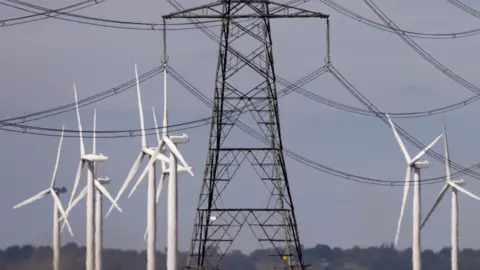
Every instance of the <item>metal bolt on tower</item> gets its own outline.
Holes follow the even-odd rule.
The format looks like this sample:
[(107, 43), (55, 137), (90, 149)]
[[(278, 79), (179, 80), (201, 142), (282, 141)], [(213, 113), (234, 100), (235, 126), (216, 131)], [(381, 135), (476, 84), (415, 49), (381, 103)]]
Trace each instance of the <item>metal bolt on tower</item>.
[[(271, 251), (277, 269), (305, 269), (283, 152), (277, 97), (270, 19), (279, 18), (318, 18), (327, 19), (327, 15), (284, 4), (263, 0), (223, 0), (163, 16), (164, 19), (184, 18), (193, 19), (222, 20), (213, 106), (213, 114), (207, 159), (188, 258), (186, 265), (186, 269), (219, 269), (221, 261), (229, 249), (244, 224), (250, 227), (254, 235), (261, 245)], [(241, 165), (252, 166), (258, 177), (269, 189), (269, 201), (260, 208), (237, 208), (225, 207), (222, 195), (227, 185), (236, 179), (241, 182), (242, 177), (234, 176)], [(234, 138), (231, 134), (233, 129), (241, 129), (254, 134), (264, 143), (257, 147), (240, 138)], [(246, 115), (253, 116), (252, 122), (247, 125), (240, 120)]]

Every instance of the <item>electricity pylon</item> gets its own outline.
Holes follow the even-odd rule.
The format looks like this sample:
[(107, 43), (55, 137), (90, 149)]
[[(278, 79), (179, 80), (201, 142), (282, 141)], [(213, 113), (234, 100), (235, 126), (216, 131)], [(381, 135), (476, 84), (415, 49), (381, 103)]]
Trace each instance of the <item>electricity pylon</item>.
[[(189, 253), (186, 265), (186, 269), (219, 269), (221, 260), (227, 252), (243, 226), (247, 224), (261, 245), (272, 252), (275, 269), (305, 269), (295, 215), (284, 158), (279, 117), (270, 19), (281, 18), (318, 18), (327, 19), (327, 15), (284, 4), (263, 0), (222, 0), (213, 3), (188, 9), (163, 16), (164, 20), (179, 18), (199, 20), (221, 21), (221, 28), (213, 107), (213, 112), (208, 153)], [(222, 194), (231, 181), (246, 179), (235, 174), (244, 163), (248, 163), (255, 171), (260, 181), (268, 187), (266, 205), (254, 208), (238, 208), (226, 207)], [(235, 129), (241, 129), (254, 136), (263, 143), (258, 146), (249, 142), (244, 133), (240, 139), (233, 134)], [(246, 115), (253, 116), (250, 122), (243, 120)], [(245, 202), (250, 199), (248, 194), (244, 194)]]

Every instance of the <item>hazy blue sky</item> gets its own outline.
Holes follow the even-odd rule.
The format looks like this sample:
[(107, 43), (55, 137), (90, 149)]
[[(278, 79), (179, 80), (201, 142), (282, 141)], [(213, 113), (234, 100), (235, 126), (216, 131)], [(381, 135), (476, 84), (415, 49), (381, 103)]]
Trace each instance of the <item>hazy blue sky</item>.
[[(108, 89), (134, 78), (134, 62), (138, 64), (140, 74), (160, 64), (161, 47), (161, 32), (108, 29), (52, 19), (17, 26), (0, 28), (0, 81), (1, 97), (0, 118), (20, 115), (73, 101), (72, 85), (76, 83), (80, 99)], [(421, 58), (396, 35), (372, 28), (337, 13), (315, 0), (303, 7), (331, 14), (332, 60), (336, 68), (382, 110), (408, 112), (440, 107), (470, 97), (472, 93), (453, 82)], [(351, 182), (321, 173), (287, 158), (287, 166), (296, 209), (302, 243), (307, 247), (319, 243), (342, 247), (378, 245), (393, 240), (401, 201), (402, 187), (379, 187)], [(283, 139), (285, 147), (328, 166), (354, 174), (392, 180), (404, 180), (405, 161), (388, 127), (375, 118), (350, 114), (322, 105), (297, 94), (293, 93), (280, 100)], [(0, 168), (3, 177), (0, 183), (1, 247), (16, 244), (51, 244), (52, 203), (49, 198), (14, 211), (12, 205), (47, 187), (51, 178), (58, 138), (2, 132), (0, 136)], [(277, 74), (292, 82), (322, 65), (325, 49), (325, 22), (317, 20), (284, 21), (273, 23), (274, 44)], [(445, 1), (404, 1), (384, 0), (376, 2), (397, 24), (406, 29), (419, 32), (455, 32), (480, 27), (480, 21)], [(214, 75), (218, 46), (198, 30), (168, 32), (170, 64), (182, 75), (209, 97), (213, 96)], [(194, 167), (195, 177), (182, 176), (180, 180), (180, 249), (186, 249), (189, 243), (207, 147), (208, 126), (186, 131), (192, 140), (181, 148), (189, 163)], [(146, 187), (144, 183), (131, 199), (124, 198), (119, 202), (125, 213), (115, 213), (105, 220), (105, 245), (109, 247), (143, 249), (146, 205)], [(474, 84), (480, 85), (478, 74), (479, 35), (455, 40), (417, 40), (420, 45), (447, 66)], [(480, 134), (477, 120), (480, 113), (475, 104), (447, 114), (452, 159), (465, 166), (478, 162), (480, 146), (475, 142)], [(139, 129), (135, 92), (131, 91), (81, 109), (84, 127), (91, 129), (94, 105), (97, 109), (97, 129)], [(82, 14), (113, 19), (137, 21), (161, 21), (161, 15), (174, 10), (164, 1), (134, 1), (116, 0), (83, 10)], [(97, 149), (111, 158), (100, 166), (100, 175), (108, 175), (114, 182), (107, 188), (116, 194), (140, 148), (140, 138), (98, 140)], [(172, 124), (209, 116), (211, 110), (173, 81), (170, 102)], [(479, 248), (478, 230), (480, 202), (460, 196), (460, 247)], [(449, 200), (447, 196), (423, 233), (424, 248), (436, 249), (449, 244)], [(79, 156), (79, 139), (65, 139), (57, 182), (71, 189)], [(332, 76), (327, 74), (306, 86), (308, 90), (343, 103), (360, 106)], [(428, 143), (441, 132), (441, 120), (439, 116), (410, 120), (398, 120), (399, 124), (424, 143)], [(162, 104), (162, 77), (158, 76), (142, 85), (147, 126), (152, 127), (150, 107), (156, 106), (159, 118)], [(74, 241), (84, 244), (84, 205), (72, 211), (70, 218), (75, 234)], [(32, 123), (59, 129), (63, 123), (69, 128), (77, 128), (74, 112)], [(336, 0), (336, 2), (371, 19), (378, 20), (361, 1)], [(438, 184), (425, 186), (422, 195), (423, 211), (427, 211), (442, 186)], [(400, 240), (401, 247), (411, 246), (411, 207), (409, 203)], [(159, 249), (164, 247), (166, 226), (165, 196), (162, 196), (159, 212)], [(239, 189), (232, 201), (263, 195), (262, 189), (251, 194), (251, 185), (231, 184)], [(431, 158), (432, 168), (424, 172), (425, 178), (444, 174), (444, 166)], [(22, 12), (0, 5), (0, 18), (22, 16)], [(232, 247), (247, 251), (260, 247), (253, 240), (239, 242)], [(77, 2), (37, 0), (36, 4), (54, 8)], [(480, 182), (466, 177), (470, 191), (480, 194)], [(185, 6), (193, 6), (206, 1), (179, 1)], [(472, 7), (480, 9), (480, 1), (467, 1)], [(406, 145), (412, 156), (417, 152), (413, 146)], [(73, 240), (65, 233), (62, 240), (66, 242)], [(434, 148), (443, 153), (442, 142)], [(247, 228), (241, 235), (250, 234)]]

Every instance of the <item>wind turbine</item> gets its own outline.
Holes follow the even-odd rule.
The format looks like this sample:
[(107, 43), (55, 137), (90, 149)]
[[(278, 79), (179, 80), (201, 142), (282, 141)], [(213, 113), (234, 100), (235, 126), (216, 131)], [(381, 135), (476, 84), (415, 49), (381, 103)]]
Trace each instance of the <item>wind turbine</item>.
[[(137, 182), (130, 194), (130, 196), (138, 185), (143, 179), (147, 171), (149, 175), (147, 201), (147, 225), (148, 229), (147, 244), (147, 270), (155, 270), (156, 236), (156, 225), (155, 178), (155, 168), (154, 164), (156, 160), (163, 161), (170, 164), (170, 160), (160, 152), (165, 145), (170, 149), (177, 155), (180, 156), (182, 165), (174, 166), (181, 171), (187, 171), (193, 175), (191, 169), (176, 148), (172, 140), (179, 142), (186, 140), (183, 136), (165, 140), (158, 141), (158, 146), (153, 148), (147, 147), (147, 142), (144, 124), (143, 109), (139, 84), (137, 67), (135, 64), (135, 71), (137, 86), (137, 93), (141, 130), (141, 138), (142, 148), (129, 173), (125, 181), (115, 199), (115, 203), (119, 199), (127, 187), (137, 171), (143, 158), (147, 155), (151, 157), (150, 161), (145, 168), (144, 172)], [(111, 207), (107, 214), (108, 217), (113, 208)]]
[[(166, 162), (162, 160), (161, 163), (161, 167), (162, 169), (160, 179), (158, 185), (157, 184), (156, 199), (155, 201), (157, 205), (162, 191), (162, 190), (165, 179), (169, 174), (169, 172), (167, 168), (167, 164)], [(152, 110), (154, 122), (156, 130), (156, 134), (158, 143), (161, 143), (161, 138), (159, 133), (159, 129), (156, 116), (154, 107), (152, 107)], [(167, 126), (164, 122), (164, 126), (162, 128), (162, 132), (163, 134), (167, 134)], [(144, 240), (147, 240), (148, 231), (148, 227), (147, 225), (144, 235)], [(137, 182), (133, 188), (132, 189), (131, 194), (134, 191), (140, 182)], [(166, 147), (162, 148), (160, 152), (164, 155), (166, 154), (165, 152), (165, 148)], [(179, 140), (174, 141), (179, 144), (186, 142)], [(182, 170), (180, 173), (183, 172)], [(129, 198), (131, 195), (130, 193)]]
[[(83, 140), (82, 128), (78, 104), (78, 100), (76, 88), (74, 84), (74, 91), (80, 141), (80, 151), (81, 153), (80, 160), (69, 203), (69, 209), (71, 209), (76, 190), (77, 190), (83, 167), (87, 162), (88, 172), (87, 186), (86, 219), (86, 231), (87, 229), (86, 238), (86, 270), (94, 270), (94, 215), (95, 187), (101, 191), (104, 195), (110, 199), (115, 207), (121, 212), (122, 211), (111, 197), (107, 190), (105, 189), (95, 177), (95, 164), (98, 163), (107, 161), (108, 157), (102, 154), (90, 153), (92, 154), (86, 154)], [(94, 122), (96, 122), (96, 110), (94, 113)], [(93, 144), (95, 151), (95, 138)]]
[(445, 158), (446, 180), (445, 184), (438, 196), (433, 206), (425, 218), (421, 225), (421, 229), (423, 228), (430, 217), (442, 199), (449, 188), (451, 188), (452, 195), (451, 200), (451, 270), (458, 270), (458, 205), (457, 192), (459, 191), (477, 200), (480, 200), (480, 198), (476, 196), (467, 190), (462, 187), (466, 183), (462, 180), (452, 180), (451, 176), (448, 143), (446, 130), (444, 122), (443, 125), (444, 142), (445, 154)]
[(386, 115), (393, 131), (395, 137), (405, 157), (407, 164), (404, 189), (402, 201), (402, 205), (398, 222), (394, 245), (396, 247), (397, 247), (399, 235), (409, 188), (411, 170), (414, 169), (414, 180), (413, 187), (414, 185), (413, 206), (413, 239), (412, 258), (413, 270), (421, 270), (421, 243), (420, 232), (421, 206), (420, 197), (421, 193), (420, 184), (420, 177), (421, 169), (425, 169), (429, 168), (430, 163), (426, 160), (419, 161), (432, 146), (441, 138), (443, 134), (440, 135), (424, 149), (418, 153), (415, 157), (411, 158), (397, 132), (394, 124), (387, 113)]
[[(178, 269), (178, 262), (177, 258), (178, 252), (178, 203), (177, 172), (179, 172), (177, 164), (179, 161), (189, 169), (190, 169), (176, 147), (176, 143), (188, 143), (188, 137), (185, 133), (179, 136), (168, 136), (167, 95), (166, 70), (166, 61), (164, 61), (164, 113), (162, 133), (163, 137), (159, 144), (157, 149), (162, 149), (163, 144), (166, 144), (170, 153), (170, 170), (168, 170), (169, 181), (168, 190), (167, 226), (167, 270), (174, 270)], [(155, 157), (152, 158), (137, 182), (141, 182), (147, 172), (148, 166), (153, 165), (155, 161)], [(157, 126), (155, 112), (154, 115), (155, 126)], [(192, 170), (188, 170), (191, 175), (193, 176)], [(157, 194), (157, 201), (160, 194), (159, 191)], [(167, 169), (162, 166), (162, 169), (166, 170)], [(166, 173), (161, 175), (165, 177)], [(149, 231), (148, 236), (152, 233)], [(153, 197), (153, 191), (151, 195)]]
[(62, 193), (66, 193), (67, 189), (64, 187), (59, 188), (55, 187), (56, 177), (60, 156), (63, 139), (64, 131), (63, 132), (64, 127), (63, 126), (59, 145), (52, 180), (49, 188), (42, 191), (36, 195), (18, 204), (13, 207), (15, 209), (40, 199), (50, 194), (53, 200), (53, 206), (54, 204), (53, 213), (53, 270), (60, 270), (60, 241), (59, 218), (59, 212), (65, 220), (65, 223), (68, 228), (70, 234), (73, 238), (73, 233), (69, 223), (67, 217), (58, 195)]
[[(103, 227), (102, 218), (103, 196), (107, 197), (115, 206), (114, 201), (110, 194), (103, 186), (111, 181), (108, 177), (102, 178), (97, 178), (97, 166), (94, 162), (93, 166), (94, 172), (95, 198), (95, 208), (94, 210), (95, 216), (94, 220), (95, 224), (94, 232), (95, 242), (95, 270), (102, 270), (102, 261), (103, 239)], [(80, 201), (87, 195), (88, 191), (87, 192), (88, 184), (80, 193), (78, 197), (74, 199), (67, 210), (67, 216), (71, 210)], [(96, 109), (94, 109), (93, 134), (93, 153), (96, 153)], [(122, 210), (117, 206), (118, 211)]]

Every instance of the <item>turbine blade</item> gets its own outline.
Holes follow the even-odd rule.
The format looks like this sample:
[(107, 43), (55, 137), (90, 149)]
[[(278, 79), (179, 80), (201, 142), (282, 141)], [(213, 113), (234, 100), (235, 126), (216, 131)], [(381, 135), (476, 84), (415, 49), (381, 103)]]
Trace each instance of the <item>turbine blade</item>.
[(480, 200), (480, 198), (467, 190), (462, 187), (458, 185), (454, 182), (453, 181), (449, 181), (448, 183), (459, 191), (460, 191), (465, 194), (473, 198), (473, 199)]
[(160, 176), (159, 185), (158, 183), (156, 194), (156, 201), (157, 205), (160, 197), (160, 195), (162, 191), (164, 181), (166, 177), (167, 173), (162, 172)]
[(42, 198), (46, 196), (50, 192), (50, 188), (45, 190), (44, 190), (29, 198), (20, 203), (19, 203), (12, 208), (15, 209), (23, 206), (33, 202)]
[(129, 199), (133, 194), (136, 189), (142, 181), (145, 178), (143, 177), (138, 179), (133, 187), (130, 192), (128, 196)]
[(74, 84), (74, 90), (76, 109), (77, 117), (79, 133), (80, 141), (80, 146), (81, 156), (83, 157), (85, 154), (85, 148), (83, 139), (83, 135), (81, 122), (79, 110), (78, 104), (78, 100), (76, 87)]
[(57, 153), (56, 161), (54, 169), (51, 183), (50, 188), (53, 188), (55, 184), (58, 167), (61, 151), (63, 141), (64, 131), (64, 126), (65, 128), (64, 124), (62, 127), (62, 131), (60, 140), (58, 148)]
[[(125, 190), (126, 189), (133, 178), (139, 167), (141, 161), (145, 155), (143, 151), (142, 151), (134, 162), (129, 172), (127, 177), (119, 191), (116, 196), (114, 202), (116, 203), (120, 198)], [(109, 215), (112, 211), (115, 206), (113, 203), (112, 205), (109, 209), (105, 217), (108, 217)]]
[[(87, 195), (87, 186), (85, 186), (80, 193), (73, 201), (71, 205), (67, 208), (66, 212), (66, 216), (68, 217), (69, 213), (76, 205), (77, 204)], [(65, 221), (64, 221), (62, 225), (61, 230), (63, 233), (63, 230), (66, 224)], [(63, 216), (59, 218), (59, 221), (61, 221), (63, 220)]]
[(76, 176), (74, 181), (74, 185), (72, 189), (70, 198), (69, 202), (68, 207), (70, 207), (74, 198), (76, 191), (78, 187), (79, 181), (81, 177), (81, 173), (84, 165), (86, 163), (82, 160), (81, 159), (77, 170)]
[[(191, 176), (195, 176), (194, 175), (191, 169), (184, 159), (180, 152), (178, 150), (174, 143), (172, 142), (168, 136), (165, 136), (164, 139), (165, 142), (172, 154), (174, 154), (176, 157), (189, 173)], [(174, 169), (176, 169), (175, 167)]]
[(397, 132), (395, 124), (392, 121), (388, 114), (388, 112), (386, 115), (392, 129), (395, 137), (404, 155), (407, 162), (408, 164), (411, 160), (410, 156), (406, 149), (404, 144), (399, 135)]
[(402, 204), (399, 218), (398, 220), (396, 233), (394, 243), (394, 244), (395, 249), (398, 245), (399, 237), (404, 214), (405, 210), (406, 203), (408, 195), (409, 188), (410, 182), (410, 167), (407, 167), (404, 185), (404, 187), (402, 199)]
[(419, 153), (411, 160), (410, 164), (412, 164), (419, 160), (427, 151), (444, 135), (442, 134), (441, 134), (437, 137), (436, 137), (434, 141), (433, 141)]
[(148, 227), (145, 228), (144, 237), (144, 241), (148, 240), (147, 239), (148, 231)]
[(68, 221), (68, 219), (63, 207), (60, 200), (57, 195), (54, 191), (53, 188), (50, 193), (52, 196), (54, 200), (54, 203), (56, 203), (58, 208), (60, 212), (63, 217), (65, 224), (66, 222), (67, 229), (68, 229), (70, 234), (72, 237), (74, 236), (73, 231)]
[(153, 121), (154, 119), (155, 128), (157, 139), (157, 143), (160, 144), (161, 140), (159, 132), (159, 129), (156, 116), (155, 110), (153, 106), (152, 105)]
[(96, 188), (101, 192), (103, 196), (107, 197), (107, 199), (111, 201), (112, 205), (114, 205), (116, 209), (120, 212), (124, 212), (123, 211), (114, 200), (110, 193), (106, 189), (99, 181), (95, 179), (94, 183), (95, 183)]
[(141, 131), (141, 137), (142, 147), (147, 147), (146, 135), (145, 132), (144, 121), (143, 108), (142, 104), (140, 88), (139, 83), (138, 73), (137, 69), (137, 65), (135, 63), (135, 71), (137, 91), (138, 106), (140, 119)]
[(420, 229), (424, 229), (423, 228), (430, 217), (433, 213), (436, 208), (442, 199), (449, 187), (449, 185), (448, 183), (444, 185), (444, 186), (437, 197), (437, 198), (433, 205), (431, 209), (426, 216), (424, 220), (421, 224), (421, 225)]
[(451, 174), (450, 165), (449, 154), (448, 141), (447, 137), (446, 126), (444, 118), (442, 118), (443, 126), (444, 141), (445, 157), (445, 164), (447, 181), (451, 181)]

